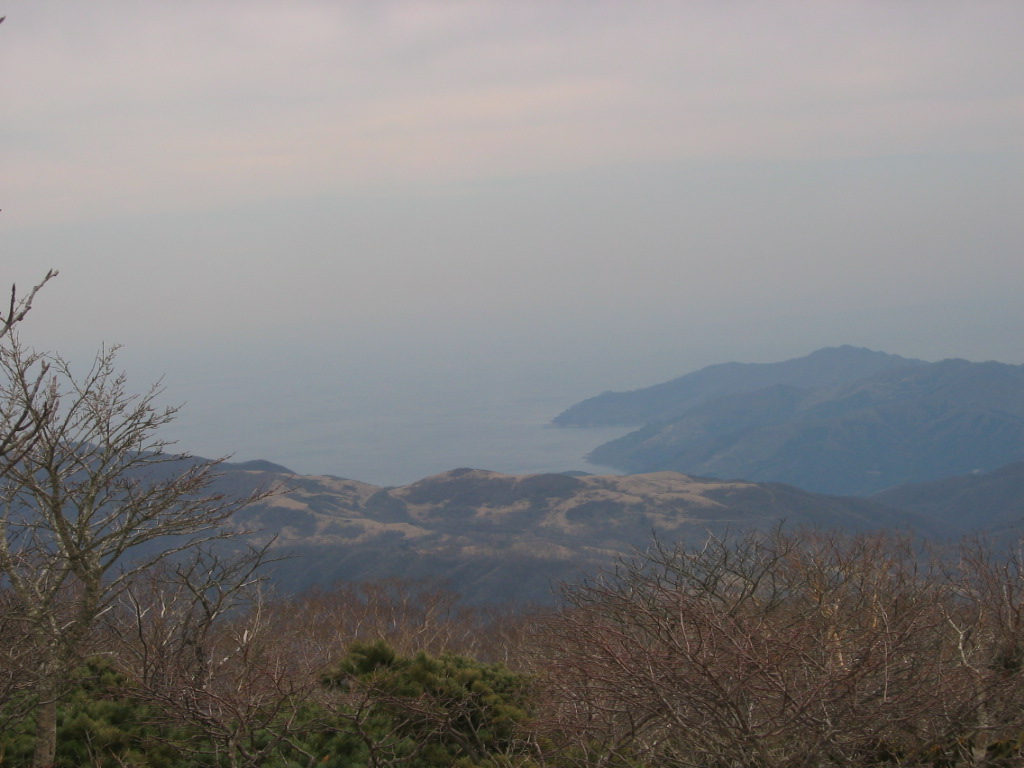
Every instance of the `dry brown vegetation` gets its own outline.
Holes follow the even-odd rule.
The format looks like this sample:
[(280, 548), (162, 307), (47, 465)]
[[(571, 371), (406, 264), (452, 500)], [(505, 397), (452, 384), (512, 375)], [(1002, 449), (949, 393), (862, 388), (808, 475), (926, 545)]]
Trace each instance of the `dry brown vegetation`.
[(913, 542), (888, 535), (853, 537), (777, 533), (729, 540), (711, 538), (699, 548), (655, 547), (591, 582), (566, 588), (567, 606), (548, 621), (538, 637), (546, 704), (543, 722), (566, 760), (575, 765), (739, 766), (968, 765), (1016, 764), (1024, 719), (1021, 672), (1022, 575), (1019, 554), (997, 557), (978, 543), (966, 545), (955, 558), (940, 559), (922, 554)]
[[(708, 540), (695, 548), (658, 544), (589, 581), (565, 586), (562, 606), (539, 611), (466, 607), (454, 593), (434, 585), (393, 580), (314, 589), (296, 597), (269, 597), (250, 560), (201, 557), (153, 568), (127, 588), (88, 641), (122, 675), (122, 693), (146, 708), (149, 724), (193, 764), (258, 765), (409, 765), (411, 723), (425, 746), (447, 738), (445, 755), (464, 755), (464, 765), (617, 766), (1005, 766), (1019, 765), (1024, 727), (1024, 564), (1018, 552), (996, 553), (977, 541), (965, 543), (957, 552), (929, 553), (914, 541), (887, 534), (850, 536), (780, 531)], [(459, 745), (484, 698), (441, 699), (437, 691), (407, 688), (401, 677), (370, 675), (347, 655), (352, 652), (414, 660), (435, 674), (455, 675), (454, 669), (507, 669), (529, 697), (516, 703), (498, 754), (484, 755), (488, 730)], [(3, 661), (5, 710), (17, 724), (20, 675), (30, 674), (13, 646)], [(361, 759), (330, 757), (331, 738), (358, 742)], [(17, 618), (18, 605), (7, 601), (1, 629)]]

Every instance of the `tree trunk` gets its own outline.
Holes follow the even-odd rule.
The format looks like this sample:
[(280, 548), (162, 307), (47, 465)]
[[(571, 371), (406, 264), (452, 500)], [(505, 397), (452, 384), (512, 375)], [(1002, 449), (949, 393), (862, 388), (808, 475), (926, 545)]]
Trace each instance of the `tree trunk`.
[(54, 763), (57, 739), (57, 683), (48, 675), (44, 675), (37, 684), (37, 691), (39, 699), (36, 715), (36, 729), (35, 744), (32, 767), (37, 768), (52, 768)]

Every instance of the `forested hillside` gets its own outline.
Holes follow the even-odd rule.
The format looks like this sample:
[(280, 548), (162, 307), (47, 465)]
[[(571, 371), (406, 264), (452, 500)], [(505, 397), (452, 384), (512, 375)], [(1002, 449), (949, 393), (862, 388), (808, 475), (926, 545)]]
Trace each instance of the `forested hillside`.
[(977, 472), (946, 478), (928, 483), (900, 486), (873, 496), (873, 500), (919, 515), (954, 534), (969, 535), (981, 532), (992, 539), (1010, 543), (1020, 534), (1024, 520), (1024, 462), (1016, 462), (987, 473)]
[(726, 363), (710, 366), (661, 384), (626, 392), (607, 392), (580, 402), (559, 414), (552, 420), (555, 425), (581, 427), (619, 425), (641, 425), (654, 422), (665, 422), (681, 416), (692, 408), (710, 400), (729, 395), (752, 392), (772, 386), (783, 385), (801, 388), (827, 387), (849, 383), (886, 370), (924, 364), (922, 361), (846, 345), (821, 349), (806, 356), (776, 363)]
[[(924, 482), (974, 471), (987, 471), (1024, 458), (1024, 366), (951, 360), (927, 363), (841, 347), (775, 366), (753, 367), (753, 376), (722, 377), (726, 372), (747, 372), (746, 366), (709, 368), (665, 385), (653, 420), (641, 429), (598, 447), (587, 457), (591, 462), (631, 472), (675, 471), (706, 477), (782, 482), (824, 494), (867, 495), (904, 484)], [(836, 361), (835, 378), (829, 384), (794, 383), (797, 372), (815, 371), (814, 360)], [(583, 410), (618, 414), (617, 397), (608, 396), (605, 410), (599, 397)], [(704, 380), (725, 383), (719, 388), (699, 389)], [(639, 402), (648, 402), (649, 389), (634, 394)], [(860, 377), (869, 362), (881, 370)], [(762, 387), (770, 372), (777, 381)], [(634, 392), (621, 396), (632, 402)]]

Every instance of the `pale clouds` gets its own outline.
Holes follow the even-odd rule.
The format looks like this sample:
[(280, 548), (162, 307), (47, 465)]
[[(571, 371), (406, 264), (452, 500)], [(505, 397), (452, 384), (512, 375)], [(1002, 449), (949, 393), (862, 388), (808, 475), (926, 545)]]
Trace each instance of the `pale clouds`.
[(79, 219), (114, 212), (179, 210), (338, 191), (369, 190), (691, 160), (709, 162), (976, 152), (1021, 152), (1024, 128), (1024, 46), (1019, 46), (1024, 4), (987, 2), (826, 3), (498, 2), (230, 2), (138, 3), (101, 1), (21, 3), (10, 8), (0, 43), (5, 108), (0, 153), (11, 224)]
[(0, 286), (36, 280), (51, 266), (63, 274), (41, 293), (24, 332), (34, 344), (87, 358), (100, 343), (126, 342), (124, 362), (141, 383), (165, 373), (171, 401), (191, 400), (179, 437), (188, 450), (279, 460), (306, 471), (311, 439), (323, 470), (349, 474), (333, 442), (386, 468), (388, 452), (409, 453), (408, 429), (522, 414), (538, 422), (600, 389), (644, 386), (714, 362), (779, 360), (843, 342), (929, 359), (952, 356), (1022, 363), (1024, 253), (1024, 2), (975, 0), (506, 0), (373, 0), (341, 2), (322, 0), (8, 0), (0, 33)]

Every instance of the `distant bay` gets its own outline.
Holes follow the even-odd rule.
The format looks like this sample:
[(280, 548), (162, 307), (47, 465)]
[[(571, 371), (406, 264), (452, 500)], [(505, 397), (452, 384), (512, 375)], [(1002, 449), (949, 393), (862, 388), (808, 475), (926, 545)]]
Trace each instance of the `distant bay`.
[(177, 420), (166, 433), (183, 450), (206, 456), (231, 455), (234, 460), (266, 459), (303, 474), (329, 474), (385, 486), (403, 485), (453, 468), (468, 467), (518, 474), (573, 471), (614, 474), (614, 470), (588, 463), (583, 457), (598, 445), (631, 431), (623, 427), (586, 429), (551, 427), (550, 420), (559, 412), (592, 391), (589, 385), (549, 370), (543, 372), (474, 365), (471, 359), (456, 367), (448, 357), (444, 366), (417, 365), (408, 360), (360, 365), (358, 359), (335, 364), (292, 359), (273, 366), (258, 357), (259, 370), (247, 369), (236, 358), (231, 366), (174, 364), (164, 378), (168, 400), (185, 403)]

